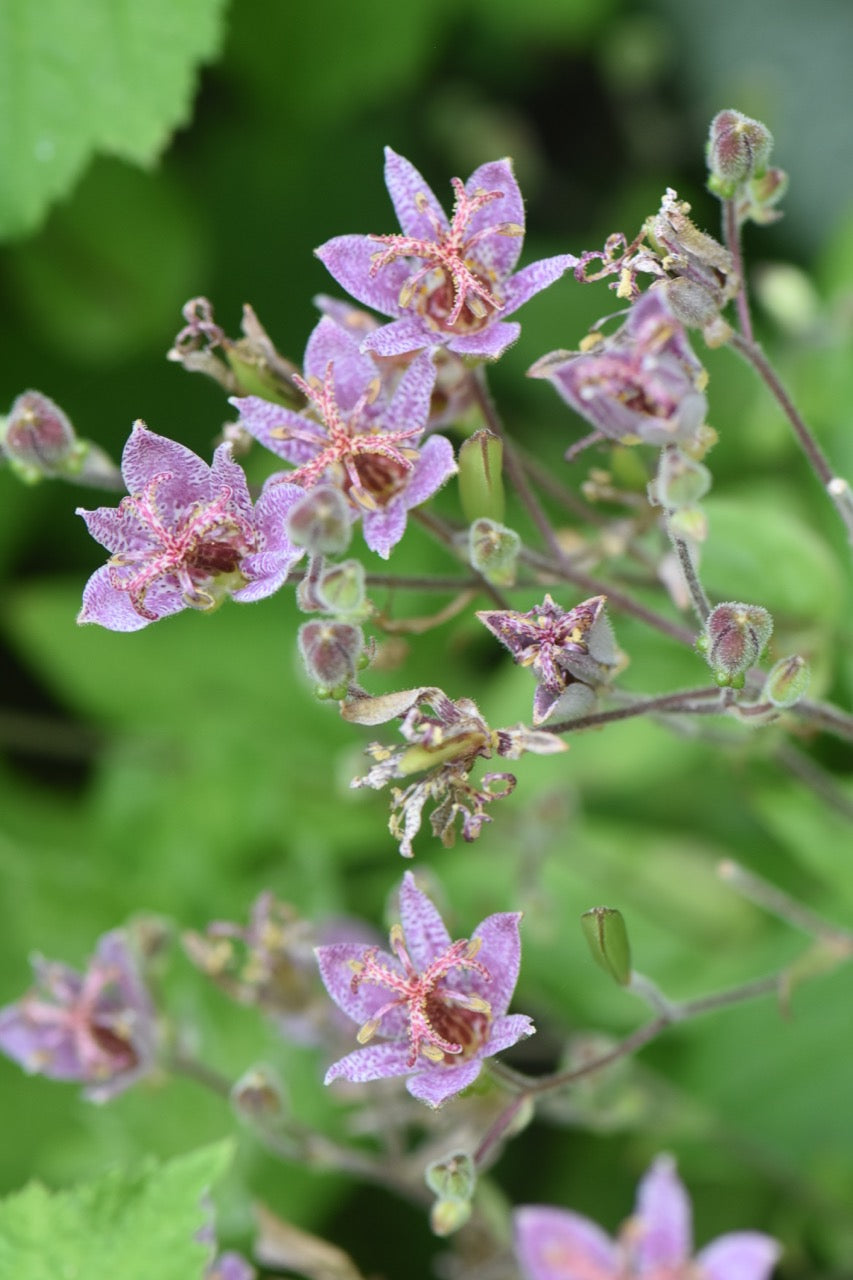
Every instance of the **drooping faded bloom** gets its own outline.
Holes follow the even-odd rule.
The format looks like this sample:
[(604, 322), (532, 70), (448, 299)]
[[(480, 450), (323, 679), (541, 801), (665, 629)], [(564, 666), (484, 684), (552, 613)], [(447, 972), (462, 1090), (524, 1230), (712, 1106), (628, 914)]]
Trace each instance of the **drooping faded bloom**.
[(703, 390), (706, 380), (705, 371), (692, 350), (681, 323), (676, 318), (663, 293), (657, 289), (646, 293), (632, 306), (623, 325), (609, 337), (594, 336), (588, 350), (579, 352), (557, 351), (543, 357), (530, 368), (529, 376), (551, 380), (561, 398), (594, 427), (601, 437), (662, 446), (673, 441), (693, 442), (704, 423), (707, 403)]
[(405, 873), (399, 896), (400, 922), (390, 932), (391, 953), (376, 948), (341, 944), (317, 948), (321, 976), (333, 1000), (359, 1026), (358, 1041), (365, 1046), (331, 1065), (324, 1083), (343, 1078), (357, 1083), (406, 1075), (408, 1092), (435, 1108), (471, 1084), (478, 1077), (483, 1059), (510, 1047), (535, 1030), (529, 1017), (506, 1014), (517, 981), (520, 963), (519, 913), (497, 913), (486, 918), (469, 938), (453, 942), (433, 902), (417, 888), (413, 874)]
[(242, 426), (265, 446), (296, 466), (293, 471), (270, 477), (263, 493), (271, 492), (284, 481), (307, 490), (322, 484), (340, 487), (355, 513), (361, 515), (365, 542), (386, 559), (405, 531), (408, 511), (429, 499), (456, 470), (451, 442), (435, 434), (420, 445), (429, 417), (435, 369), (427, 353), (413, 360), (389, 396), (385, 394), (374, 361), (361, 352), (353, 335), (325, 316), (314, 329), (305, 353), (305, 379), (295, 378), (310, 404), (301, 414), (256, 397), (234, 398)]
[(658, 1157), (639, 1185), (635, 1212), (613, 1241), (597, 1224), (576, 1213), (546, 1206), (523, 1206), (515, 1212), (515, 1247), (525, 1280), (768, 1280), (781, 1251), (775, 1240), (759, 1232), (745, 1231), (723, 1235), (693, 1256), (691, 1205), (671, 1157)]
[(211, 611), (228, 595), (240, 601), (254, 601), (276, 592), (303, 551), (291, 544), (286, 532), (286, 513), (304, 494), (295, 486), (283, 485), (264, 493), (253, 507), (243, 471), (232, 458), (230, 445), (220, 445), (210, 467), (185, 446), (148, 430), (143, 422), (136, 422), (122, 457), (122, 473), (129, 492), (116, 509), (78, 510), (93, 537), (112, 553), (107, 565), (96, 571), (86, 586), (78, 623), (97, 623), (114, 631), (131, 632), (186, 608)]
[(492, 731), (471, 699), (452, 700), (439, 688), (426, 686), (377, 697), (358, 697), (342, 703), (341, 714), (349, 722), (372, 726), (400, 717), (400, 732), (407, 745), (394, 749), (375, 742), (366, 751), (376, 762), (365, 777), (354, 779), (350, 786), (381, 789), (392, 780), (423, 772), (425, 777), (402, 788), (393, 787), (389, 829), (399, 844), (402, 856), (413, 857), (412, 841), (421, 827), (423, 809), (429, 800), (437, 801), (430, 818), (433, 832), (447, 848), (455, 843), (457, 820), (461, 822), (462, 838), (469, 842), (477, 839), (484, 824), (492, 820), (484, 808), (493, 801), (510, 795), (517, 781), (510, 772), (488, 772), (475, 784), (469, 776), (477, 760), (497, 755), (515, 760), (525, 753), (550, 754), (568, 749), (558, 736), (522, 725)]
[(476, 616), (508, 649), (517, 663), (531, 669), (538, 681), (533, 704), (533, 725), (541, 725), (555, 712), (575, 715), (582, 714), (593, 704), (596, 689), (618, 665), (618, 656), (609, 622), (604, 612), (605, 596), (593, 597), (565, 612), (547, 593), (542, 604), (524, 613), (512, 610), (490, 610), (477, 612)]
[(364, 338), (364, 347), (382, 356), (394, 356), (420, 349), (445, 346), (458, 355), (490, 360), (498, 357), (519, 336), (520, 324), (504, 320), (529, 299), (564, 274), (578, 260), (569, 254), (543, 259), (515, 273), (524, 233), (524, 204), (508, 159), (482, 164), (466, 182), (453, 178), (454, 208), (450, 221), (423, 177), (405, 158), (386, 147), (385, 179), (403, 234), (341, 236), (328, 241), (316, 251), (334, 278), (355, 298), (394, 320)]
[(59, 963), (33, 957), (35, 987), (18, 1001), (0, 1010), (0, 1050), (21, 1065), (25, 1071), (61, 1081), (76, 1081), (85, 1084), (84, 1097), (101, 1103), (132, 1085), (154, 1066), (156, 1041), (155, 1012), (123, 930), (113, 930), (102, 937), (84, 974)]

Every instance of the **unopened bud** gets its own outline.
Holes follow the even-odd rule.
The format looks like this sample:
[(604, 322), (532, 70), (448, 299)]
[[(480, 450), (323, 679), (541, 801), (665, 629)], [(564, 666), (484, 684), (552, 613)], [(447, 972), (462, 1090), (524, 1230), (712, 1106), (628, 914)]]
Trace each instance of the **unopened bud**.
[(337, 564), (333, 564), (323, 570), (315, 586), (317, 600), (325, 611), (339, 615), (348, 615), (355, 614), (363, 608), (365, 600), (365, 572), (363, 564), (359, 561), (352, 559)]
[(472, 567), (483, 575), (487, 581), (496, 586), (510, 586), (515, 582), (518, 555), (521, 547), (521, 539), (516, 532), (487, 518), (481, 518), (473, 521), (469, 531), (469, 559)]
[(470, 524), (482, 517), (499, 523), (504, 518), (505, 502), (502, 474), (503, 454), (503, 444), (500, 438), (488, 430), (483, 429), (477, 431), (461, 445), (458, 457), (458, 475), (460, 500), (464, 517)]
[(706, 154), (710, 175), (708, 185), (711, 191), (726, 199), (732, 198), (740, 185), (765, 173), (773, 144), (772, 134), (762, 123), (734, 110), (725, 110), (717, 114), (711, 124)]
[(435, 1235), (443, 1238), (449, 1236), (464, 1226), (471, 1216), (471, 1203), (466, 1201), (440, 1199), (435, 1201), (430, 1210), (430, 1223), (432, 1231)]
[(707, 517), (703, 509), (698, 506), (687, 506), (674, 511), (669, 519), (670, 533), (697, 543), (705, 542), (708, 534), (708, 524)]
[(287, 518), (287, 531), (292, 542), (307, 549), (312, 555), (337, 554), (347, 549), (351, 538), (351, 517), (347, 502), (340, 490), (332, 486), (324, 485), (310, 490), (290, 511)]
[(266, 1126), (272, 1121), (280, 1120), (284, 1114), (285, 1109), (283, 1088), (273, 1068), (260, 1063), (246, 1071), (232, 1087), (230, 1097), (232, 1105), (238, 1116), (257, 1126)]
[(696, 645), (705, 655), (719, 684), (741, 686), (743, 676), (759, 659), (773, 631), (773, 620), (767, 610), (760, 606), (731, 602), (717, 605), (708, 617), (703, 634)]
[(476, 1184), (476, 1172), (473, 1159), (466, 1152), (456, 1152), (428, 1165), (425, 1171), (425, 1179), (428, 1187), (437, 1197), (454, 1200), (468, 1201), (472, 1198)]
[(300, 627), (298, 635), (299, 648), (310, 679), (316, 683), (324, 693), (345, 690), (346, 685), (354, 678), (364, 646), (364, 636), (360, 627), (347, 623), (315, 620), (307, 622)]
[(771, 167), (760, 177), (751, 182), (747, 190), (747, 199), (743, 217), (748, 218), (760, 225), (767, 225), (783, 215), (775, 207), (787, 191), (789, 180), (787, 172), (779, 168)]
[(777, 662), (769, 673), (763, 689), (761, 700), (771, 702), (775, 707), (786, 708), (795, 705), (806, 692), (810, 677), (810, 670), (807, 662), (800, 655), (792, 655)]
[(68, 417), (56, 403), (40, 392), (31, 390), (19, 395), (14, 402), (9, 415), (0, 429), (0, 444), (12, 467), (19, 476), (30, 484), (46, 477), (77, 474), (86, 451), (85, 443), (79, 441)]
[(665, 295), (672, 311), (680, 322), (687, 327), (700, 329), (707, 345), (712, 348), (724, 345), (732, 336), (732, 328), (720, 314), (721, 300), (719, 290), (683, 276), (677, 276), (662, 283), (659, 287)]
[(706, 495), (711, 486), (711, 474), (706, 467), (674, 446), (662, 450), (657, 476), (649, 486), (649, 499), (671, 511), (693, 506)]
[(581, 916), (582, 929), (592, 956), (596, 963), (620, 985), (627, 986), (631, 979), (631, 961), (630, 946), (624, 918), (618, 908), (599, 907), (588, 910)]

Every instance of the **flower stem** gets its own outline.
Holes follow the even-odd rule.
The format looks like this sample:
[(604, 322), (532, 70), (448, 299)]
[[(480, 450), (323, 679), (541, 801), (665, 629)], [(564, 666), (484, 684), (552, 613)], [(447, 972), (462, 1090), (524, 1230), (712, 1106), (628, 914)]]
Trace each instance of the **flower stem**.
[[(705, 687), (638, 699), (628, 705), (579, 717), (547, 726), (549, 732), (560, 734), (597, 727), (605, 724), (646, 714), (662, 713), (673, 714), (720, 714), (719, 699), (720, 690), (718, 686)], [(707, 705), (705, 700), (713, 700), (712, 705)]]
[(736, 300), (736, 304), (742, 335), (749, 343), (753, 343), (753, 334), (742, 254), (740, 229), (741, 225), (737, 215), (736, 202), (732, 198), (723, 200), (723, 238), (732, 258), (732, 264), (740, 282)]

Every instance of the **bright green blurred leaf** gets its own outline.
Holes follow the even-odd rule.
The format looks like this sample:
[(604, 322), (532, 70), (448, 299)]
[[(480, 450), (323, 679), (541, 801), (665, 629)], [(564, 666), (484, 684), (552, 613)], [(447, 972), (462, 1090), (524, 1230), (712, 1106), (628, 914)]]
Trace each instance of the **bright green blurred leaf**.
[(0, 11), (0, 238), (20, 236), (37, 226), (51, 203), (69, 190), (93, 154), (101, 151), (147, 166), (156, 159), (176, 127), (188, 121), (198, 65), (214, 55), (220, 43), (223, 0), (147, 0), (143, 5), (131, 0), (39, 0), (4, 0)]

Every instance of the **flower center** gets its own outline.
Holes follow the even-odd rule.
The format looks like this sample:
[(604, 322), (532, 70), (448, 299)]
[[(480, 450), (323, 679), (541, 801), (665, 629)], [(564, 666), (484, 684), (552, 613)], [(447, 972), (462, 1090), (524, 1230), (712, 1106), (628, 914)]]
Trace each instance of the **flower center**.
[(408, 1066), (413, 1067), (421, 1054), (432, 1063), (451, 1065), (474, 1054), (485, 1041), (491, 1021), (491, 1010), (488, 1002), (475, 994), (454, 988), (446, 981), (451, 970), (467, 970), (477, 973), (483, 981), (491, 981), (490, 972), (474, 958), (481, 947), (481, 939), (456, 941), (433, 960), (421, 974), (416, 970), (406, 948), (401, 925), (394, 925), (390, 935), (391, 947), (400, 964), (402, 972), (392, 969), (378, 958), (378, 948), (367, 949), (361, 961), (351, 961), (353, 992), (364, 982), (391, 989), (395, 997), (380, 1008), (359, 1031), (358, 1041), (365, 1044), (375, 1034), (383, 1017), (396, 1008), (406, 1011), (410, 1049)]

